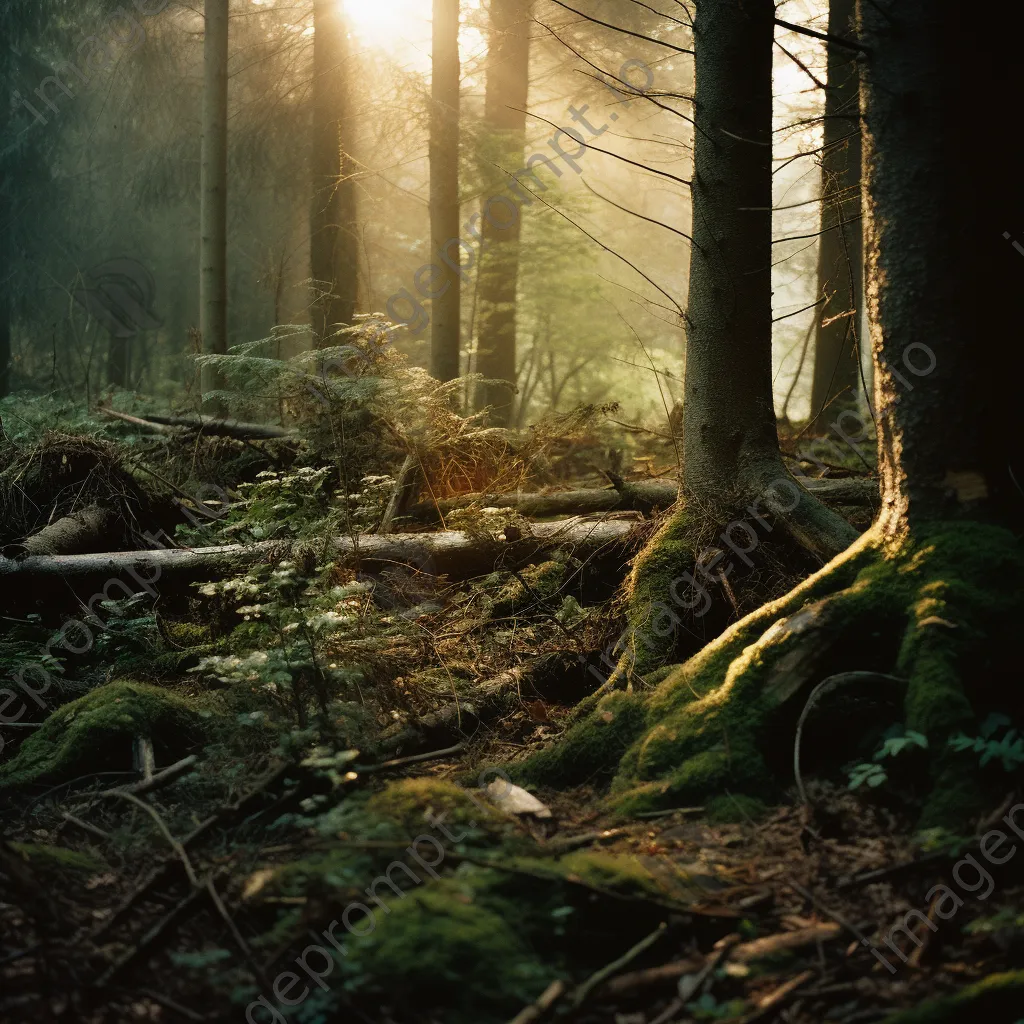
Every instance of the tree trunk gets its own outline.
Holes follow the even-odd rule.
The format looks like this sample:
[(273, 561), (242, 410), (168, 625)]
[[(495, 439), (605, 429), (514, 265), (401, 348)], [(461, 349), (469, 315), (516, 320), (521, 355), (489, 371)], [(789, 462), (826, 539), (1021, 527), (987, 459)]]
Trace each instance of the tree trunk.
[(460, 68), (458, 44), (459, 20), (459, 0), (433, 0), (431, 105), (429, 146), (431, 250), (432, 267), (426, 294), (432, 298), (432, 316), (430, 370), (435, 380), (446, 381), (458, 378), (460, 371), (460, 259), (462, 247), (459, 243), (459, 140)]
[[(904, 530), (922, 522), (963, 517), (995, 517), (1019, 523), (1021, 468), (1018, 413), (1022, 362), (1019, 344), (1004, 345), (996, 363), (991, 348), (1019, 334), (1018, 314), (1008, 300), (1024, 282), (1024, 255), (1012, 245), (1024, 241), (1024, 206), (1018, 180), (1022, 143), (1003, 123), (1006, 107), (1020, 91), (1011, 41), (1020, 38), (1009, 26), (975, 25), (946, 0), (883, 0), (862, 6), (863, 37), (872, 52), (864, 73), (867, 259), (872, 347), (876, 364), (875, 385), (884, 516), (890, 531)], [(1018, 25), (1024, 20), (1016, 7), (1008, 18)]]
[[(845, 763), (864, 756), (865, 734), (850, 717), (853, 704), (820, 708), (839, 680), (883, 679), (883, 694), (858, 689), (851, 695), (873, 713), (863, 723), (872, 730), (892, 719), (892, 701), (901, 702), (903, 726), (926, 736), (931, 787), (921, 808), (919, 825), (964, 833), (993, 802), (991, 779), (983, 775), (976, 754), (948, 744), (959, 731), (972, 736), (992, 708), (1019, 708), (1019, 627), (1024, 615), (1024, 552), (1020, 540), (1019, 391), (1024, 359), (1019, 345), (1003, 346), (994, 360), (991, 345), (1019, 333), (1014, 303), (1024, 276), (1024, 198), (1017, 184), (1024, 142), (1004, 121), (1022, 99), (1016, 52), (1024, 27), (1024, 8), (1005, 7), (998, 22), (968, 16), (951, 0), (860, 0), (858, 25), (865, 58), (862, 79), (867, 274), (883, 509), (874, 527), (817, 573), (740, 620), (660, 681), (650, 694), (611, 693), (592, 702), (593, 713), (520, 772), (521, 778), (570, 784), (600, 775), (609, 749), (622, 752), (612, 788), (619, 810), (644, 810), (740, 790), (774, 798), (791, 779), (795, 733), (802, 729), (801, 771), (806, 772), (809, 740), (817, 769), (835, 776)], [(832, 714), (830, 725), (810, 724), (810, 710)]]
[(130, 387), (130, 372), (131, 338), (111, 333), (108, 343), (106, 371), (108, 385), (124, 388)]
[[(512, 425), (514, 386), (517, 380), (516, 311), (521, 210), (504, 204), (493, 211), (485, 203), (479, 274), (479, 303), (476, 371), (488, 379), (510, 382), (510, 386), (483, 385), (478, 388), (477, 409), (492, 406), (491, 423), (497, 426)], [(513, 171), (522, 163), (529, 78), (530, 32), (532, 25), (532, 0), (491, 0), (489, 41), (484, 120), (489, 137), (484, 152), (490, 161)]]
[[(1, 156), (0, 161), (0, 399), (10, 394), (10, 375), (12, 351), (12, 294), (14, 240), (14, 203), (11, 191), (13, 187), (10, 172), (7, 165), (8, 156)], [(5, 112), (0, 117), (0, 137), (5, 137), (9, 128)]]
[[(223, 354), (227, 352), (227, 152), (229, 0), (205, 0), (204, 73), (201, 191), (201, 222), (200, 328), (203, 354)], [(208, 365), (202, 371), (202, 392), (222, 389), (221, 375)], [(204, 405), (204, 410), (215, 415), (222, 414), (222, 402), (212, 401)]]
[(352, 325), (355, 313), (358, 277), (358, 246), (354, 165), (346, 147), (348, 142), (343, 126), (350, 113), (348, 82), (349, 44), (341, 3), (336, 0), (314, 0), (313, 132), (312, 162), (313, 186), (310, 221), (310, 259), (313, 284), (313, 329), (316, 346), (323, 346), (340, 325)]
[[(817, 326), (811, 394), (811, 417), (816, 419), (823, 409), (842, 394), (841, 403), (850, 405), (860, 385), (858, 333), (863, 300), (862, 291), (863, 255), (860, 188), (861, 140), (858, 57), (848, 49), (828, 44), (822, 165), (821, 230), (818, 265), (818, 297), (827, 299), (821, 307)], [(854, 0), (831, 0), (829, 8), (829, 34), (843, 38), (854, 38)]]
[[(629, 619), (624, 651), (608, 687), (653, 670), (679, 653), (679, 644), (697, 637), (666, 603), (690, 569), (707, 574), (705, 556), (717, 550), (716, 581), (731, 573), (734, 579), (755, 566), (751, 559), (723, 559), (723, 541), (707, 544), (711, 538), (737, 528), (747, 537), (744, 546), (760, 547), (757, 527), (770, 533), (775, 527), (757, 515), (763, 507), (796, 543), (799, 553), (787, 550), (761, 570), (777, 574), (779, 561), (789, 563), (806, 551), (823, 563), (845, 549), (859, 535), (850, 523), (793, 482), (780, 453), (773, 398), (772, 365), (771, 253), (772, 59), (775, 8), (772, 0), (718, 0), (697, 4), (694, 26), (696, 123), (692, 193), (693, 240), (686, 325), (681, 502), (635, 562), (627, 584)], [(726, 616), (701, 623), (701, 633), (727, 625)], [(672, 625), (651, 632), (651, 623), (667, 616)], [(734, 583), (724, 585), (733, 606), (738, 608)], [(634, 638), (648, 637), (641, 652)]]

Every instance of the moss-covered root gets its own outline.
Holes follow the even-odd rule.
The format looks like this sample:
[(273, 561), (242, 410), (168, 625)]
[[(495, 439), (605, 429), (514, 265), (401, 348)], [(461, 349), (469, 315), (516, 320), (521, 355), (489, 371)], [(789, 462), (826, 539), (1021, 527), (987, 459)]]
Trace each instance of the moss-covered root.
[(201, 737), (202, 718), (189, 701), (176, 694), (152, 685), (129, 682), (115, 682), (100, 687), (86, 695), (63, 706), (50, 715), (42, 727), (24, 742), (15, 757), (0, 767), (0, 795), (26, 785), (64, 781), (88, 771), (101, 771), (113, 764), (120, 768), (131, 764), (131, 741), (138, 736), (149, 736), (166, 757), (178, 756)]
[(949, 755), (946, 739), (953, 730), (967, 726), (978, 710), (969, 699), (999, 663), (998, 641), (1009, 637), (1024, 608), (1024, 555), (1011, 533), (978, 523), (939, 524), (894, 547), (873, 530), (787, 595), (744, 618), (667, 677), (650, 694), (600, 706), (572, 728), (560, 743), (519, 766), (520, 777), (561, 785), (613, 773), (612, 797), (622, 810), (635, 811), (706, 800), (726, 790), (763, 796), (788, 783), (796, 718), (809, 690), (826, 675), (863, 668), (905, 679), (906, 725), (929, 736), (935, 794), (924, 809), (923, 824), (963, 824), (965, 811), (979, 800), (972, 770)]
[(1014, 1024), (1021, 1019), (1021, 1007), (1024, 1002), (1024, 970), (991, 975), (980, 982), (970, 986), (950, 997), (929, 1001), (916, 1008), (887, 1017), (882, 1024), (959, 1024), (967, 1020), (977, 1020), (989, 1024)]

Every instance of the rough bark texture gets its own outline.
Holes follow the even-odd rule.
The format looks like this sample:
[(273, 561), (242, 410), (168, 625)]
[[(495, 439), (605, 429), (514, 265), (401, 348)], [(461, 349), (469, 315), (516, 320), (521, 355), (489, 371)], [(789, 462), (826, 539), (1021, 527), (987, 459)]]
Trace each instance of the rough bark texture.
[(446, 381), (458, 378), (460, 371), (460, 272), (451, 265), (458, 266), (461, 254), (459, 216), (459, 115), (460, 67), (458, 46), (459, 0), (433, 0), (431, 107), (429, 156), (430, 172), (431, 273), (427, 288), (432, 300), (432, 314), (430, 370), (435, 379)]
[[(508, 381), (511, 386), (485, 385), (478, 388), (477, 409), (492, 406), (491, 422), (504, 427), (513, 423), (514, 387), (517, 378), (516, 311), (521, 213), (515, 202), (485, 203), (478, 288), (477, 351), (475, 370), (488, 379)], [(521, 165), (525, 138), (525, 112), (527, 108), (532, 0), (491, 0), (489, 41), (484, 120), (493, 144), (493, 162), (513, 171)]]
[[(779, 449), (772, 385), (771, 232), (772, 50), (775, 9), (771, 0), (724, 0), (698, 6), (695, 22), (695, 122), (693, 193), (693, 252), (690, 268), (683, 417), (684, 492), (692, 501), (716, 507), (732, 495), (744, 499), (764, 493), (775, 481), (788, 478)], [(798, 505), (786, 516), (787, 526), (802, 543), (829, 557), (853, 541), (856, 533), (842, 519), (801, 491)]]
[(313, 285), (313, 328), (316, 345), (321, 346), (339, 326), (352, 324), (356, 306), (358, 273), (358, 245), (354, 165), (348, 150), (344, 125), (350, 106), (347, 80), (349, 49), (342, 5), (335, 0), (316, 0), (314, 7), (313, 128), (312, 162), (313, 182), (310, 221), (310, 260)]
[[(847, 521), (792, 482), (780, 453), (773, 399), (772, 373), (771, 244), (772, 61), (774, 6), (771, 0), (721, 0), (698, 5), (694, 25), (695, 55), (695, 118), (693, 193), (693, 252), (690, 268), (683, 416), (684, 463), (680, 505), (634, 564), (629, 580), (630, 622), (635, 632), (650, 631), (650, 624), (699, 554), (697, 536), (715, 519), (719, 530), (735, 519), (751, 520), (750, 503), (764, 501), (799, 545), (825, 562), (853, 542), (858, 533)], [(612, 680), (615, 685), (633, 669), (642, 674), (673, 656), (677, 628), (666, 633), (660, 630), (641, 657), (635, 649), (628, 650)], [(787, 489), (795, 501), (782, 508), (779, 487)]]
[(885, 521), (893, 532), (931, 520), (990, 515), (1019, 524), (1021, 467), (1017, 414), (1022, 366), (1020, 345), (1005, 343), (1019, 334), (1018, 314), (1009, 300), (1024, 284), (1024, 257), (1011, 245), (1024, 239), (1024, 203), (1018, 181), (1022, 144), (1018, 133), (1005, 129), (1004, 112), (1020, 95), (1011, 43), (1024, 18), (1016, 6), (999, 27), (962, 18), (948, 0), (882, 0), (861, 5), (862, 37), (872, 54), (864, 69), (867, 295), (870, 316)]
[(780, 461), (772, 396), (771, 335), (771, 237), (772, 43), (774, 32), (774, 6), (771, 0), (722, 0), (698, 5), (694, 24), (696, 122), (692, 195), (694, 251), (692, 255), (686, 327), (687, 342), (683, 424), (686, 491), (717, 496), (735, 489), (737, 478), (768, 461)]
[[(205, 0), (203, 124), (201, 181), (200, 330), (204, 354), (224, 354), (227, 350), (227, 127), (229, 0)], [(221, 388), (220, 375), (211, 367), (204, 367), (202, 373), (202, 389), (204, 393)], [(218, 413), (219, 403), (208, 403), (207, 411)]]
[[(856, 670), (892, 676), (906, 727), (926, 735), (932, 788), (921, 812), (921, 824), (964, 831), (976, 812), (993, 801), (975, 755), (952, 752), (946, 741), (959, 729), (970, 735), (992, 707), (1017, 706), (1016, 636), (1024, 611), (1024, 550), (1010, 525), (1019, 527), (1022, 500), (1013, 478), (1021, 355), (1017, 345), (994, 360), (984, 342), (1014, 335), (1016, 312), (1008, 301), (1024, 276), (1023, 254), (1012, 246), (1024, 226), (1024, 196), (1013, 185), (1021, 163), (1021, 137), (1000, 125), (1006, 106), (1015, 107), (1022, 93), (1013, 53), (1024, 27), (1024, 10), (1009, 8), (997, 31), (983, 19), (965, 19), (951, 0), (862, 0), (859, 11), (862, 42), (868, 53), (863, 79), (868, 279), (883, 480), (883, 515), (869, 532), (798, 587), (740, 620), (683, 665), (654, 679), (651, 693), (610, 693), (556, 746), (525, 763), (522, 776), (569, 783), (598, 776), (619, 751), (612, 789), (623, 807), (674, 806), (738, 788), (775, 797), (786, 782), (800, 708), (823, 677)], [(852, 727), (821, 739), (816, 767), (835, 772), (854, 752), (843, 744), (861, 738)]]
[[(818, 263), (818, 297), (827, 299), (818, 311), (811, 392), (811, 416), (815, 416), (828, 405), (834, 416), (833, 399), (849, 405), (860, 387), (857, 337), (863, 300), (862, 289), (863, 256), (860, 185), (861, 147), (859, 93), (859, 60), (849, 49), (829, 44), (828, 49), (823, 133), (821, 234)], [(855, 0), (831, 0), (829, 7), (829, 33), (840, 38), (854, 38)]]

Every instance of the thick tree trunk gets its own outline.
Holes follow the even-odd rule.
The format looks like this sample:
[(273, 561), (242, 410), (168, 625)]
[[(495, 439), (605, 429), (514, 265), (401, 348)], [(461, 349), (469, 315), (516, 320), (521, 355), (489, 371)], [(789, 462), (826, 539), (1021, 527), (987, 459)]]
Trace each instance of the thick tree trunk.
[[(827, 299), (818, 311), (811, 392), (811, 416), (816, 418), (827, 405), (831, 417), (839, 410), (830, 405), (835, 398), (844, 405), (851, 405), (860, 385), (857, 338), (863, 301), (862, 289), (863, 257), (860, 184), (861, 140), (859, 93), (859, 59), (847, 48), (828, 44), (821, 192), (821, 232), (818, 265), (818, 297)], [(829, 7), (829, 33), (840, 38), (853, 39), (855, 0), (831, 0)]]
[(1010, 341), (1020, 333), (1019, 314), (1009, 300), (1024, 284), (1024, 255), (1012, 244), (1024, 242), (1024, 202), (1018, 180), (1023, 148), (1019, 133), (1006, 130), (1005, 113), (1021, 95), (1015, 50), (1024, 18), (1016, 6), (998, 26), (976, 23), (948, 0), (879, 0), (861, 5), (862, 38), (871, 53), (864, 70), (865, 159), (868, 290), (883, 489), (883, 518), (891, 532), (931, 520), (992, 516), (1019, 525), (1023, 475), (1018, 443), (1022, 346)]
[(313, 132), (312, 161), (313, 183), (310, 223), (310, 258), (313, 283), (313, 327), (315, 343), (321, 347), (339, 325), (352, 325), (356, 307), (358, 274), (358, 246), (354, 165), (347, 148), (348, 142), (343, 126), (350, 112), (347, 62), (350, 54), (342, 6), (337, 0), (314, 0)]
[(460, 273), (458, 269), (461, 253), (459, 238), (459, 143), (460, 67), (458, 43), (459, 21), (459, 0), (433, 0), (431, 108), (429, 156), (430, 176), (431, 276), (427, 286), (432, 305), (430, 372), (438, 381), (457, 379), (460, 372)]
[[(228, 292), (227, 267), (227, 152), (229, 0), (205, 0), (204, 74), (201, 188), (200, 307), (200, 330), (204, 354), (224, 354), (227, 350), (227, 314)], [(221, 377), (212, 367), (204, 367), (202, 373), (202, 389), (204, 393), (222, 388)], [(204, 408), (214, 414), (221, 412), (221, 403), (211, 402)]]
[[(483, 221), (479, 281), (476, 371), (488, 379), (506, 381), (512, 386), (486, 385), (478, 388), (477, 409), (492, 406), (491, 423), (501, 426), (511, 426), (514, 406), (513, 389), (517, 379), (516, 310), (519, 263), (520, 209), (496, 203), (493, 210), (485, 204)], [(513, 171), (522, 163), (529, 78), (530, 32), (532, 25), (532, 0), (491, 0), (489, 42), (484, 121), (489, 134), (487, 154), (494, 163)]]

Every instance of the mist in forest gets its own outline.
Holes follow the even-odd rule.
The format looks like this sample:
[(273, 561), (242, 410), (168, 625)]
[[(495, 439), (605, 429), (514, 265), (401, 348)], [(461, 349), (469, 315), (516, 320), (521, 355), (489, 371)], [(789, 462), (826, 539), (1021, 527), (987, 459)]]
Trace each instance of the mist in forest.
[[(430, 269), (458, 275), (458, 372), (514, 379), (518, 392), (500, 422), (522, 426), (582, 404), (618, 402), (624, 420), (663, 430), (681, 392), (688, 273), (693, 130), (691, 32), (684, 9), (666, 0), (659, 8), (599, 2), (583, 17), (549, 0), (526, 4), (510, 23), (500, 1), (463, 3), (458, 11), (457, 239), (442, 253), (431, 237), (432, 10), (429, 0), (232, 1), (228, 6), (226, 160), (226, 348), (268, 339), (260, 354), (281, 359), (313, 346), (324, 293), (338, 294), (345, 316), (380, 313), (399, 326), (390, 340), (415, 365), (430, 367), (431, 336), (442, 301)], [(32, 24), (16, 2), (7, 5), (18, 44), (6, 54), (7, 117), (3, 125), (3, 324), (0, 335), (9, 351), (4, 389), (89, 404), (116, 388), (183, 409), (199, 409), (202, 388), (193, 359), (203, 348), (200, 288), (205, 21), (195, 7), (163, 0), (139, 0), (116, 9), (95, 0)], [(776, 31), (773, 252), (774, 384), (777, 411), (794, 421), (808, 416), (823, 296), (836, 290), (819, 270), (819, 232), (829, 172), (821, 163), (825, 42), (781, 27)], [(829, 12), (805, 0), (791, 0), (779, 16), (825, 28)], [(467, 411), (495, 399), (483, 385), (466, 383), (461, 398)], [(520, 168), (529, 174), (515, 194), (505, 183)], [(831, 316), (845, 315), (857, 333), (859, 314), (832, 305)], [(515, 216), (514, 241), (507, 227), (475, 228)], [(496, 309), (509, 323), (492, 327)], [(346, 248), (338, 270), (329, 261)]]

